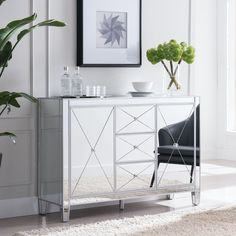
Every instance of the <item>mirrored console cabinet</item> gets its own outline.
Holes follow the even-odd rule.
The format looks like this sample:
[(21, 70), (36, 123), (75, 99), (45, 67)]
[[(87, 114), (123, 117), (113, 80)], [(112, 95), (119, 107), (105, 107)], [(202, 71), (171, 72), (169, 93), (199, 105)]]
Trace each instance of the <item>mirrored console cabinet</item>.
[(38, 186), (39, 208), (40, 214), (46, 214), (49, 205), (56, 205), (61, 209), (63, 222), (69, 221), (70, 210), (77, 207), (107, 203), (111, 201), (119, 201), (122, 210), (126, 200), (151, 196), (167, 195), (170, 199), (173, 193), (191, 192), (193, 205), (198, 205), (200, 198), (200, 119), (199, 115), (200, 111), (199, 97), (189, 97), (172, 97), (120, 98), (88, 99), (42, 98), (39, 103), (38, 110)]

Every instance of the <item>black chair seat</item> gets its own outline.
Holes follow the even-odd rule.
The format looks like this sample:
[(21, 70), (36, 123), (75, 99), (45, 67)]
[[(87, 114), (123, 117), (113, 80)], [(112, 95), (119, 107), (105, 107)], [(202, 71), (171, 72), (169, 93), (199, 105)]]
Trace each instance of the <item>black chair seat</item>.
[[(173, 156), (179, 156), (177, 157), (186, 156), (190, 156), (193, 160), (194, 152), (194, 147), (188, 146), (180, 146), (176, 147), (172, 145), (165, 145), (167, 146), (162, 146), (158, 147), (158, 151), (159, 155), (169, 155), (170, 157), (171, 153)], [(197, 147), (196, 150), (196, 156), (199, 157), (199, 147)], [(173, 155), (172, 153), (173, 151)], [(181, 152), (181, 155), (180, 154)]]
[[(158, 155), (158, 162), (159, 164), (162, 163), (179, 164), (184, 165), (184, 164), (189, 165), (193, 165), (194, 163), (193, 157), (191, 156), (182, 156), (182, 159), (181, 156), (178, 156), (172, 155), (171, 160), (169, 155)], [(199, 166), (199, 157), (197, 157), (196, 160), (196, 165)]]

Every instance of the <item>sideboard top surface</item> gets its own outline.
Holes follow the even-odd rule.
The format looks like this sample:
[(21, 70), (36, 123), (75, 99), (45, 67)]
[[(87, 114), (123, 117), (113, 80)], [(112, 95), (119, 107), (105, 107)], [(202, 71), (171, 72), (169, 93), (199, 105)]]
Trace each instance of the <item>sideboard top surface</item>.
[(118, 105), (127, 105), (158, 104), (182, 104), (189, 103), (193, 104), (196, 99), (199, 100), (199, 96), (165, 96), (167, 97), (161, 96), (157, 96), (155, 97), (118, 97), (96, 98), (63, 98), (59, 97), (41, 98), (38, 99), (42, 100), (51, 100), (49, 101), (55, 100), (59, 100), (63, 101), (64, 104), (68, 104), (72, 106), (97, 106)]

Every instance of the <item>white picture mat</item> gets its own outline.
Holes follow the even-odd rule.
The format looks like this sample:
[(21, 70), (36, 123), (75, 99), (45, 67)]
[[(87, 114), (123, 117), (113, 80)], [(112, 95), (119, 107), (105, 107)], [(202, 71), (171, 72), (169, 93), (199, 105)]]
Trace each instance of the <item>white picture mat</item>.
[[(83, 50), (83, 63), (86, 64), (139, 64), (140, 62), (140, 22), (140, 0), (115, 0), (85, 0), (83, 7), (83, 43), (84, 41)], [(97, 32), (96, 19), (96, 15), (97, 11), (122, 12), (127, 12), (127, 48), (120, 49), (114, 48), (96, 48), (96, 36)]]

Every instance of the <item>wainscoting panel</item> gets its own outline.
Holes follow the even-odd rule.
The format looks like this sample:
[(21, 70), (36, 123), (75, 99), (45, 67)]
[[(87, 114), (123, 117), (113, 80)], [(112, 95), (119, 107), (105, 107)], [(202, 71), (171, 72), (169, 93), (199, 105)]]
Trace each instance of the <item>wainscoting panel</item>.
[[(33, 168), (33, 163), (36, 160), (32, 156), (32, 146), (33, 148), (32, 142), (33, 140), (31, 131), (15, 131), (17, 137), (16, 144), (13, 144), (9, 138), (2, 138), (0, 145), (0, 150), (4, 150), (3, 154), (3, 158), (2, 165), (0, 173), (0, 199), (2, 199), (2, 195), (5, 195), (9, 188), (17, 186), (26, 186), (31, 187), (34, 181), (34, 177), (33, 176), (35, 171)], [(17, 191), (11, 196), (6, 196), (9, 198), (14, 198), (19, 197)]]
[[(20, 99), (21, 109), (12, 108), (12, 110), (9, 114), (5, 113), (0, 119), (0, 131), (2, 132), (7, 131), (15, 133), (17, 136), (15, 145), (8, 137), (0, 137), (0, 151), (3, 155), (2, 165), (0, 169), (0, 200), (6, 199), (26, 197), (35, 195), (35, 167), (36, 163), (35, 148), (35, 122), (33, 114), (33, 107), (27, 100)], [(5, 71), (4, 75), (0, 82), (0, 86), (1, 90), (16, 91), (31, 93), (31, 89), (33, 80), (32, 76), (31, 59), (32, 52), (31, 41), (31, 37), (27, 36), (20, 43), (13, 53), (13, 57)], [(8, 0), (1, 6), (0, 11), (1, 26), (5, 25), (10, 21), (26, 17), (32, 14), (32, 0), (21, 0), (20, 2), (13, 0)], [(0, 210), (2, 213), (2, 205), (0, 205)]]

